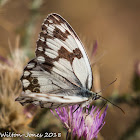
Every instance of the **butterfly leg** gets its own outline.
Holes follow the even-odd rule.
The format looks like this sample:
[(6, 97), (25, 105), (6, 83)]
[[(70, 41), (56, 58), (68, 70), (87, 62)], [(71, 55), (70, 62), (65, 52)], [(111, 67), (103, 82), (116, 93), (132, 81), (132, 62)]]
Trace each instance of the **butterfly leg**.
[(87, 105), (85, 108), (86, 115), (85, 119), (90, 113), (89, 108), (91, 106)]
[(80, 105), (78, 105), (78, 106), (73, 113), (77, 111), (79, 109)]
[(59, 105), (58, 105), (56, 109), (60, 107), (62, 104), (61, 104)]

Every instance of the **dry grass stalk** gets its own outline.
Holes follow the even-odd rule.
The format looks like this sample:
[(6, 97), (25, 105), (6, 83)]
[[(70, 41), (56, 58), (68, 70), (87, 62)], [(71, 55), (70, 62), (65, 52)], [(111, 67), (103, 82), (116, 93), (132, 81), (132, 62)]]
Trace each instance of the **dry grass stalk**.
[[(28, 126), (31, 121), (32, 121), (33, 117), (26, 117), (28, 116), (24, 113), (25, 111), (25, 107), (23, 107), (17, 102), (15, 102), (15, 98), (19, 95), (22, 90), (21, 85), (19, 80), (22, 73), (25, 61), (24, 57), (24, 52), (17, 47), (15, 48), (17, 49), (13, 50), (11, 49), (12, 58), (8, 58), (8, 64), (6, 63), (2, 64), (1, 62), (0, 65), (0, 131), (3, 132), (7, 131), (18, 132), (24, 132), (30, 130), (29, 126)], [(17, 41), (19, 40), (17, 37)]]

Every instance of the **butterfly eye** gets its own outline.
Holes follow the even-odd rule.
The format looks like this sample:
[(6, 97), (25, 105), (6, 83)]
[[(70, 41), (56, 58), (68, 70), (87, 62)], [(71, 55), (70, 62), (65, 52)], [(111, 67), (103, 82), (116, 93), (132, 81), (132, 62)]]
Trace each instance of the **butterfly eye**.
[(96, 100), (100, 98), (101, 96), (97, 94), (96, 95)]
[(93, 97), (92, 99), (95, 100), (99, 99), (101, 96), (96, 93)]

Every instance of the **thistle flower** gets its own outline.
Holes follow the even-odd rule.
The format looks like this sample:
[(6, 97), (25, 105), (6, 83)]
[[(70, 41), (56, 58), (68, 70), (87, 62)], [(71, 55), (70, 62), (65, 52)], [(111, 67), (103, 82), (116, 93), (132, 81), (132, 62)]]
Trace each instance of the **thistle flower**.
[(75, 105), (74, 106), (64, 107), (56, 109), (55, 108), (56, 113), (53, 113), (55, 112), (51, 110), (52, 114), (59, 119), (67, 130), (67, 136), (70, 132), (73, 138), (78, 137), (78, 139), (83, 138), (87, 139), (85, 140), (90, 140), (96, 137), (97, 137), (98, 132), (100, 131), (104, 124), (105, 124), (104, 119), (106, 115), (107, 106), (106, 108), (102, 114), (101, 115), (101, 111), (98, 111), (100, 110), (95, 108), (97, 107), (92, 106), (91, 110), (89, 112), (89, 106), (87, 107), (86, 112), (87, 113), (83, 113), (83, 109), (82, 107), (78, 108), (75, 112), (75, 109), (79, 106)]

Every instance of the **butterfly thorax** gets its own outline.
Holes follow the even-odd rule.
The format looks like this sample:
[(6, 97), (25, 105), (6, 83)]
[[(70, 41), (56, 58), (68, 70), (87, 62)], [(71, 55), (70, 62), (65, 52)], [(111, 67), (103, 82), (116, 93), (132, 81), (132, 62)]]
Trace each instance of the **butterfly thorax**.
[(78, 95), (84, 97), (86, 97), (90, 99), (95, 100), (99, 99), (101, 96), (95, 92), (93, 92), (87, 89), (83, 88), (81, 88), (81, 92), (76, 95)]

